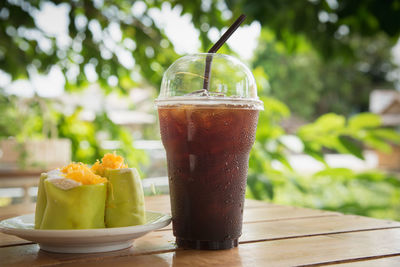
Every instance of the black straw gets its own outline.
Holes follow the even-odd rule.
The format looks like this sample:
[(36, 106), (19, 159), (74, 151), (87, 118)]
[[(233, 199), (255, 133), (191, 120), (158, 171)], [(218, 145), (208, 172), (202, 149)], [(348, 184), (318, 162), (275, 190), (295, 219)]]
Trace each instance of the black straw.
[(221, 37), (209, 50), (208, 53), (216, 53), (220, 48), (230, 37), (237, 29), (243, 22), (246, 18), (247, 17), (243, 14), (236, 19), (236, 20)]
[[(217, 52), (220, 48), (230, 37), (237, 29), (243, 22), (246, 18), (247, 17), (243, 14), (242, 13), (228, 29), (213, 46), (209, 49), (208, 53), (212, 54)], [(207, 90), (208, 92), (209, 88), (209, 81), (211, 70), (212, 55), (208, 55), (206, 58), (206, 63), (205, 68), (204, 79), (203, 88)]]

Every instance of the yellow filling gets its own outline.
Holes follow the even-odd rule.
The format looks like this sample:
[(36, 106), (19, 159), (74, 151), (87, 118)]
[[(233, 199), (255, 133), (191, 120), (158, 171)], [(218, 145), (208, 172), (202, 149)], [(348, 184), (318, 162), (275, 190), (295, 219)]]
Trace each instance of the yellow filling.
[(104, 171), (107, 169), (117, 169), (128, 168), (127, 164), (124, 164), (124, 158), (121, 156), (116, 155), (115, 151), (114, 153), (108, 153), (104, 155), (101, 161), (101, 162), (97, 160), (95, 164), (92, 166), (91, 170), (96, 173), (100, 175), (104, 175)]
[(82, 184), (87, 185), (103, 183), (107, 181), (107, 179), (98, 175), (97, 175), (86, 165), (82, 163), (70, 163), (70, 164), (62, 168), (61, 170), (65, 175), (65, 177), (82, 183)]

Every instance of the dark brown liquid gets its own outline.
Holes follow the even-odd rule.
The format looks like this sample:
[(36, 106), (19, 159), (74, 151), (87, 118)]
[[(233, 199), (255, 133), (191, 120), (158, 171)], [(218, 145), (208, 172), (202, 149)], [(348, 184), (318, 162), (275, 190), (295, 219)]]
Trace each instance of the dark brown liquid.
[(173, 232), (177, 239), (178, 246), (194, 248), (215, 249), (222, 249), (237, 246), (237, 239), (241, 235), (244, 199), (248, 167), (249, 153), (254, 142), (258, 116), (258, 110), (226, 105), (220, 106), (204, 106), (180, 105), (178, 106), (159, 107), (160, 130), (163, 143), (167, 153), (168, 171), (173, 222)]

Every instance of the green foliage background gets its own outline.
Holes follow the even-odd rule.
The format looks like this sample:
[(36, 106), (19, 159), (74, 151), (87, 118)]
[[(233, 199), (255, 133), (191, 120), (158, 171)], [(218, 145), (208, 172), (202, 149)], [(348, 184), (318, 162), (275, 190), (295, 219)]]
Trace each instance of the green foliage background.
[[(386, 218), (400, 219), (399, 179), (393, 175), (377, 171), (356, 174), (352, 170), (331, 168), (325, 161), (323, 151), (333, 151), (351, 154), (363, 159), (362, 149), (369, 147), (389, 152), (391, 143), (400, 143), (400, 136), (390, 129), (382, 129), (379, 117), (363, 112), (367, 111), (369, 94), (373, 88), (394, 88), (387, 75), (397, 67), (391, 62), (390, 51), (400, 35), (400, 0), (378, 1), (268, 0), (168, 1), (150, 0), (143, 2), (145, 7), (141, 15), (134, 15), (132, 1), (82, 1), (9, 0), (0, 2), (0, 70), (8, 74), (14, 80), (31, 78), (33, 72), (48, 73), (53, 66), (58, 66), (66, 77), (66, 91), (79, 91), (90, 85), (84, 71), (86, 65), (92, 65), (98, 75), (97, 82), (106, 93), (115, 92), (125, 95), (134, 87), (144, 85), (158, 89), (163, 73), (170, 64), (179, 57), (168, 37), (149, 15), (150, 9), (161, 9), (164, 5), (181, 9), (181, 15), (189, 14), (200, 37), (202, 51), (206, 51), (213, 45), (207, 34), (212, 27), (220, 30), (230, 24), (239, 14), (244, 13), (248, 16), (246, 23), (259, 22), (262, 28), (255, 56), (249, 63), (258, 82), (259, 94), (266, 108), (261, 112), (256, 141), (251, 156), (248, 183), (248, 197), (295, 205), (301, 205)], [(36, 96), (30, 99), (21, 99), (5, 93), (4, 88), (0, 88), (0, 138), (13, 136), (22, 142), (28, 138), (61, 137), (71, 138), (73, 149), (73, 160), (91, 163), (104, 153), (96, 136), (99, 131), (107, 133), (109, 137), (122, 143), (120, 151), (132, 165), (146, 164), (146, 156), (133, 148), (133, 138), (127, 130), (112, 123), (105, 112), (99, 112), (92, 123), (79, 120), (80, 107), (71, 116), (60, 112), (53, 101)], [(296, 134), (304, 148), (304, 152), (323, 163), (326, 169), (313, 175), (304, 176), (295, 172), (286, 158), (290, 150), (281, 139), (285, 132), (281, 125), (282, 119), (289, 117), (291, 113), (306, 120), (317, 120), (300, 128)], [(67, 6), (69, 10), (69, 45), (59, 46), (56, 37), (45, 32), (36, 25), (34, 15), (45, 3)], [(120, 61), (116, 52), (109, 49), (104, 41), (110, 36), (109, 24), (118, 25), (123, 36), (114, 44), (133, 56), (135, 63), (133, 69), (126, 68)], [(99, 40), (89, 28), (89, 22), (98, 25), (103, 35)], [(44, 49), (39, 42), (42, 37), (51, 45)], [(224, 46), (220, 53), (233, 53), (229, 46)], [(67, 74), (73, 67), (78, 69), (76, 77)], [(116, 85), (109, 82), (110, 77), (119, 77)], [(278, 170), (273, 164), (277, 161), (284, 167)], [(82, 19), (88, 23), (80, 27), (77, 21)]]

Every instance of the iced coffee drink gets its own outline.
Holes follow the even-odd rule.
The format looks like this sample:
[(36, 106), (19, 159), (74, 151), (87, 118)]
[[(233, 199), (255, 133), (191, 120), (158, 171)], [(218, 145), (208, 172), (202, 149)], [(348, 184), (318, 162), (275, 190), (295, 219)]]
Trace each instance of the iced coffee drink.
[[(160, 96), (157, 100), (161, 137), (167, 154), (168, 170), (173, 227), (177, 245), (184, 248), (207, 249), (225, 249), (237, 246), (242, 227), (244, 200), (250, 150), (254, 142), (259, 110), (262, 109), (262, 103), (257, 99), (254, 78), (245, 66), (233, 58), (223, 55), (214, 55), (213, 70), (210, 77), (210, 89), (188, 91), (180, 86), (201, 84), (201, 73), (202, 63), (206, 54), (185, 57), (175, 62), (165, 74)], [(220, 71), (225, 70), (231, 75), (230, 79)], [(230, 92), (228, 86), (234, 87)], [(228, 90), (217, 90), (224, 87)]]

